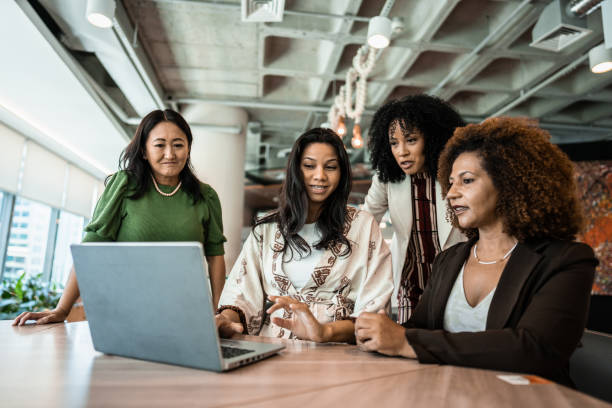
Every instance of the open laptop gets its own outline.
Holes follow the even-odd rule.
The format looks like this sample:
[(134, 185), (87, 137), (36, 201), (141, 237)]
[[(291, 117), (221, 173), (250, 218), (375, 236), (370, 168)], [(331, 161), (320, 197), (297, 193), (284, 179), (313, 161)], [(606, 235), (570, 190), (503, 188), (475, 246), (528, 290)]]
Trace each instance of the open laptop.
[(226, 339), (219, 339), (215, 323), (211, 292), (206, 264), (201, 244), (197, 242), (157, 242), (153, 243), (92, 243), (71, 245), (76, 274), (95, 350), (105, 353), (216, 371), (224, 371), (268, 357), (283, 349), (282, 345)]

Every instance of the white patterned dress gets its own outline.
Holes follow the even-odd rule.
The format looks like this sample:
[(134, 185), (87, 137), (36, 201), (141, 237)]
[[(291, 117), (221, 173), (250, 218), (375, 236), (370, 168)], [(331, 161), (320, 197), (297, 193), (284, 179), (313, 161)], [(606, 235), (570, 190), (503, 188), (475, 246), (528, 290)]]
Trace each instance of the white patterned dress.
[[(390, 252), (381, 234), (378, 224), (370, 214), (347, 206), (347, 222), (344, 233), (351, 244), (352, 252), (347, 256), (340, 256), (345, 248), (341, 245), (325, 250), (306, 285), (298, 291), (283, 270), (282, 253), (274, 251), (282, 247), (284, 241), (276, 223), (268, 223), (257, 227), (256, 236), (252, 232), (247, 239), (226, 283), (219, 302), (219, 310), (230, 308), (238, 312), (249, 334), (273, 337), (296, 338), (291, 332), (272, 323), (264, 308), (267, 295), (289, 296), (305, 303), (320, 323), (325, 323), (357, 317), (362, 311), (376, 312), (387, 307), (393, 290), (393, 284)], [(271, 316), (289, 318), (290, 314), (282, 309), (275, 312)]]

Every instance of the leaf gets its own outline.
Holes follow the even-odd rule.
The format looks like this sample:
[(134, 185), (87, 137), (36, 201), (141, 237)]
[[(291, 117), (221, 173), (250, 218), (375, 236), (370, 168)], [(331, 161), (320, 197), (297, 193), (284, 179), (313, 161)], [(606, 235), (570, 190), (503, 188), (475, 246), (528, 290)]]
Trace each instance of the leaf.
[(15, 286), (15, 294), (17, 298), (20, 302), (23, 300), (23, 294), (24, 296), (23, 289), (23, 281), (25, 277), (26, 273), (24, 271), (17, 281), (16, 285)]

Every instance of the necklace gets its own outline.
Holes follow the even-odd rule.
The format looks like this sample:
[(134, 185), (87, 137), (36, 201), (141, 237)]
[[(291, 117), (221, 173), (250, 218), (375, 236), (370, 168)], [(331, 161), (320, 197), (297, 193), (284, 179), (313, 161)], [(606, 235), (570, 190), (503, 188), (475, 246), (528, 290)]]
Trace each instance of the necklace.
[(181, 186), (182, 182), (179, 182), (175, 189), (172, 192), (168, 193), (163, 192), (159, 187), (154, 176), (151, 173), (151, 177), (153, 181), (154, 186), (156, 190), (160, 195), (168, 197), (172, 196), (177, 193)]
[(509, 257), (509, 256), (518, 244), (518, 240), (512, 247), (501, 259), (493, 261), (482, 261), (478, 258), (477, 253), (477, 244), (474, 245), (473, 252), (475, 258), (479, 264), (489, 265), (494, 264), (495, 264), (504, 260)]

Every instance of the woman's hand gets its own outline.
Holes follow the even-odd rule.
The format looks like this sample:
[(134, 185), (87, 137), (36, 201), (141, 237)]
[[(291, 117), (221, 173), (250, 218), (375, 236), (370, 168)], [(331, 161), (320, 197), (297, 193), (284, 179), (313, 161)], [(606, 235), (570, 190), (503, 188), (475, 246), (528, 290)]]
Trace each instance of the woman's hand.
[(300, 339), (305, 340), (309, 340), (317, 342), (326, 342), (330, 337), (329, 326), (319, 323), (306, 304), (287, 296), (268, 296), (269, 300), (276, 303), (268, 309), (266, 313), (271, 314), (275, 311), (282, 308), (286, 311), (291, 313), (291, 317), (287, 319), (275, 317), (271, 318), (273, 323), (281, 327), (289, 330)]
[(23, 326), (27, 320), (36, 320), (36, 325), (44, 324), (62, 322), (65, 320), (68, 314), (65, 310), (58, 308), (49, 311), (37, 312), (24, 312), (19, 315), (15, 319), (12, 324), (14, 326)]
[[(244, 329), (242, 324), (233, 320), (225, 314), (226, 310), (225, 310), (215, 316), (215, 323), (220, 336), (224, 338), (228, 338), (235, 334), (242, 334)], [(234, 311), (229, 311), (231, 312), (237, 315)]]
[(387, 317), (383, 310), (378, 313), (371, 313), (365, 312), (360, 314), (355, 324), (355, 335), (358, 347), (365, 351), (376, 351), (382, 354), (393, 356), (398, 355), (409, 358), (417, 358), (413, 349), (409, 344), (405, 336), (405, 329)]

